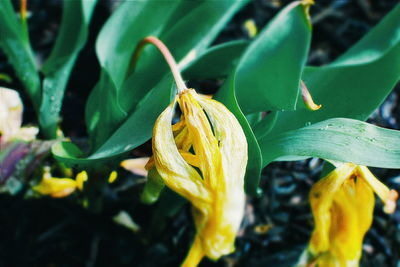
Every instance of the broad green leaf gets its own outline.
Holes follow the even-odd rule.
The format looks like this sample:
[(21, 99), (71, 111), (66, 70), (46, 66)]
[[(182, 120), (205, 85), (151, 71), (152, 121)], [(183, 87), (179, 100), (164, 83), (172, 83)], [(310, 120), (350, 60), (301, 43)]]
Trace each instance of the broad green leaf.
[[(90, 95), (86, 105), (86, 111), (85, 116), (87, 127), (89, 131), (89, 138), (92, 148), (96, 148), (106, 140), (110, 135), (113, 129), (117, 128), (122, 120), (126, 117), (126, 112), (122, 109), (117, 100), (117, 91), (116, 86), (108, 72), (103, 69), (101, 73), (100, 81), (98, 82)], [(95, 131), (99, 125), (104, 125), (103, 130)]]
[(215, 96), (215, 99), (223, 103), (235, 116), (238, 120), (241, 125), (246, 136), (247, 141), (248, 145), (248, 161), (246, 169), (245, 182), (245, 188), (247, 193), (254, 195), (257, 195), (261, 192), (258, 186), (261, 173), (261, 167), (262, 161), (261, 152), (259, 146), (252, 130), (248, 122), (242, 112), (237, 102), (235, 94), (235, 83), (231, 75), (218, 92)]
[(173, 93), (175, 92), (174, 85), (171, 75), (168, 75), (161, 80), (159, 84), (146, 95), (138, 105), (136, 110), (132, 114), (96, 152), (90, 155), (86, 155), (77, 147), (73, 143), (67, 142), (59, 142), (53, 146), (52, 151), (56, 159), (70, 166), (74, 166), (80, 168), (95, 168), (100, 165), (109, 163), (120, 158), (126, 154), (131, 150), (142, 144), (151, 138), (152, 130), (154, 124), (157, 118), (170, 102)]
[(245, 52), (238, 65), (235, 78), (237, 99), (244, 114), (270, 110), (294, 110), (295, 108), (298, 95), (300, 78), (306, 61), (311, 39), (311, 27), (306, 7), (299, 1), (289, 5), (284, 9), (271, 21), (251, 44)]
[(364, 122), (351, 119), (339, 118), (334, 118), (305, 127), (299, 129), (286, 132), (264, 139), (262, 144), (269, 149), (263, 151), (264, 166), (275, 160), (286, 160), (289, 156), (292, 161), (297, 157), (315, 157), (344, 162), (351, 162), (362, 165), (374, 167), (391, 168), (400, 168), (400, 131), (386, 129), (369, 124)]
[[(274, 135), (284, 131), (299, 128), (309, 124), (335, 117), (343, 117), (364, 120), (379, 106), (390, 92), (400, 77), (400, 5), (393, 9), (380, 23), (346, 53), (331, 64), (321, 67), (310, 67), (306, 69), (303, 78), (316, 102), (323, 105), (318, 111), (298, 110), (293, 112), (280, 112), (275, 126), (270, 135)], [(259, 140), (262, 150), (270, 150), (263, 144), (263, 140)]]
[[(114, 98), (106, 96), (93, 92), (98, 97), (105, 97), (108, 102), (117, 102), (121, 109), (128, 114), (134, 110), (142, 97), (154, 86), (158, 83), (165, 74), (169, 71), (165, 62), (159, 52), (153, 47), (149, 47), (145, 48), (138, 62), (134, 73), (129, 73), (126, 81), (122, 81), (125, 77), (130, 57), (137, 43), (143, 38), (149, 35), (156, 35), (164, 42), (178, 61), (183, 66), (192, 59), (202, 53), (232, 16), (247, 1), (234, 1), (230, 2), (226, 1), (217, 2), (203, 1), (192, 3), (193, 7), (188, 14), (182, 17), (177, 16), (178, 20), (168, 28), (162, 27), (163, 23), (159, 21), (160, 17), (154, 16), (154, 8), (159, 8), (159, 1), (155, 2), (149, 1), (147, 15), (141, 12), (140, 16), (147, 20), (157, 20), (151, 27), (146, 26), (147, 32), (143, 32), (143, 23), (134, 23), (129, 44), (125, 44), (128, 48), (123, 47), (118, 51), (119, 55), (125, 55), (121, 65), (118, 61), (116, 68), (118, 72), (116, 78), (114, 78), (114, 69), (110, 77), (114, 82), (116, 92), (112, 93)], [(121, 110), (109, 110), (103, 111), (103, 106), (88, 105), (89, 108), (95, 106), (95, 109), (88, 108), (87, 120), (89, 125), (93, 113), (109, 113), (102, 116), (108, 120), (99, 120), (97, 125), (91, 124), (93, 128), (89, 127), (92, 138), (96, 140), (95, 145), (96, 149), (103, 144), (108, 138), (127, 117), (121, 116)], [(161, 17), (167, 20), (169, 16), (176, 16), (175, 10), (171, 10), (169, 14), (167, 9), (163, 8), (160, 11)], [(132, 16), (129, 12), (125, 16)], [(119, 40), (112, 40), (114, 44)], [(136, 5), (134, 1), (130, 4)], [(207, 14), (206, 19), (203, 14)], [(105, 38), (110, 39), (110, 35)], [(188, 5), (185, 1), (183, 4)]]
[(183, 73), (183, 76), (188, 79), (202, 79), (219, 78), (228, 76), (235, 67), (240, 57), (245, 50), (249, 44), (250, 41), (240, 40), (238, 41), (234, 41), (223, 43), (219, 45), (214, 46), (207, 50), (200, 56), (195, 60), (190, 63), (185, 69)]
[[(107, 140), (127, 116), (126, 111), (122, 109), (119, 100), (120, 88), (124, 82), (133, 51), (140, 40), (149, 35), (159, 35), (163, 29), (164, 25), (168, 18), (174, 11), (179, 3), (179, 1), (126, 1), (120, 5), (103, 27), (96, 41), (96, 51), (99, 62), (102, 69), (101, 74), (101, 79), (91, 93), (86, 108), (86, 121), (93, 148), (96, 149)], [(129, 94), (123, 97), (134, 97)], [(145, 88), (147, 92), (152, 88)]]
[(104, 158), (120, 154), (133, 149), (142, 144), (151, 138), (154, 124), (157, 118), (168, 105), (173, 97), (175, 90), (175, 84), (171, 75), (167, 75), (141, 100), (135, 110), (113, 134), (90, 158), (94, 159), (97, 158)]
[(55, 138), (60, 111), (64, 94), (68, 79), (79, 52), (83, 47), (86, 42), (88, 35), (88, 29), (92, 13), (96, 4), (97, 0), (78, 0), (74, 1), (63, 1), (63, 13), (60, 30), (54, 47), (49, 57), (43, 66), (42, 71), (45, 77), (43, 84), (43, 90), (39, 116), (39, 122), (44, 134), (49, 138)]
[[(249, 46), (241, 57), (237, 67), (232, 72), (228, 79), (216, 95), (216, 99), (225, 104), (238, 119), (246, 135), (249, 148), (248, 153), (249, 158), (246, 173), (245, 182), (247, 192), (254, 195), (258, 193), (258, 187), (261, 171), (262, 157), (259, 145), (251, 128), (244, 114), (250, 114), (271, 109), (279, 109), (288, 108), (293, 109), (296, 103), (300, 78), (306, 58), (310, 41), (311, 31), (309, 20), (305, 7), (299, 2), (294, 2), (281, 11)], [(274, 120), (271, 120), (270, 125), (274, 125)]]
[(21, 24), (16, 15), (10, 0), (0, 0), (0, 49), (4, 52), (14, 69), (17, 75), (34, 105), (36, 111), (38, 111), (41, 99), (40, 81), (31, 47), (28, 40), (26, 39), (25, 32)]

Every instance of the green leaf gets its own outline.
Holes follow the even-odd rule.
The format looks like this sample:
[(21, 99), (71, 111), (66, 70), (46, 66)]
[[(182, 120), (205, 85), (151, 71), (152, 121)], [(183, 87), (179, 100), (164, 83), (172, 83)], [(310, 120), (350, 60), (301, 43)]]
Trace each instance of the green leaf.
[[(203, 1), (190, 4), (194, 7), (189, 9), (189, 13), (183, 16), (177, 16), (176, 12), (181, 13), (187, 8), (188, 2), (167, 2), (153, 1), (133, 2), (129, 1), (123, 4), (112, 17), (101, 32), (97, 44), (97, 52), (102, 65), (115, 85), (114, 92), (107, 88), (100, 82), (90, 99), (95, 102), (101, 102), (105, 105), (100, 106), (88, 103), (87, 114), (87, 122), (91, 137), (94, 142), (95, 149), (99, 148), (118, 127), (135, 108), (142, 97), (161, 80), (164, 75), (169, 71), (159, 51), (152, 47), (145, 48), (139, 60), (134, 73), (129, 74), (125, 82), (124, 80), (128, 70), (129, 61), (135, 47), (141, 39), (149, 35), (156, 35), (164, 42), (181, 65), (202, 53), (232, 16), (247, 1), (225, 1), (217, 2)], [(140, 15), (136, 15), (126, 11), (120, 11), (120, 9), (128, 9), (129, 6), (141, 9)], [(173, 23), (168, 23), (170, 28), (165, 28), (165, 22), (171, 18), (179, 19)], [(95, 114), (103, 118), (95, 123), (90, 121)], [(113, 110), (107, 107), (112, 102), (120, 108)], [(98, 98), (106, 99), (99, 101)], [(185, 4), (185, 8), (180, 7)], [(206, 19), (203, 14), (207, 14)]]
[(236, 99), (235, 92), (235, 86), (234, 81), (232, 76), (230, 76), (221, 89), (217, 93), (214, 98), (219, 101), (223, 103), (236, 117), (241, 125), (246, 137), (248, 145), (248, 161), (246, 169), (245, 182), (245, 186), (246, 192), (252, 195), (259, 195), (260, 191), (258, 187), (260, 177), (261, 173), (261, 167), (262, 161), (261, 152), (258, 144), (253, 132), (248, 122), (240, 109)]
[(31, 47), (25, 35), (26, 34), (21, 24), (16, 15), (10, 0), (0, 0), (0, 47), (7, 57), (30, 98), (37, 112), (38, 111), (41, 99), (40, 81)]
[(153, 126), (158, 117), (171, 101), (172, 97), (175, 92), (175, 84), (171, 75), (167, 75), (160, 81), (158, 85), (147, 94), (139, 103), (136, 109), (129, 117), (112, 135), (94, 154), (90, 156), (91, 159), (104, 158), (124, 153), (133, 149), (142, 144), (151, 138)]
[[(225, 104), (236, 117), (240, 123), (246, 135), (248, 146), (248, 162), (245, 180), (246, 191), (250, 194), (256, 195), (261, 191), (258, 187), (261, 171), (262, 158), (261, 151), (252, 129), (244, 114), (250, 114), (271, 109), (294, 108), (297, 97), (300, 78), (306, 58), (310, 41), (311, 31), (305, 8), (299, 2), (295, 2), (284, 9), (268, 24), (255, 41), (251, 43), (242, 56), (237, 67), (233, 71), (224, 85), (216, 94), (215, 98)], [(263, 123), (268, 121), (267, 125), (256, 127), (263, 129), (271, 128), (276, 120), (268, 120)], [(273, 90), (266, 90), (266, 88), (273, 88)]]
[(295, 109), (297, 99), (298, 95), (300, 78), (306, 61), (309, 49), (311, 36), (311, 26), (305, 6), (299, 2), (294, 2), (281, 11), (264, 29), (256, 39), (250, 45), (242, 57), (238, 65), (235, 78), (237, 99), (244, 114), (270, 110), (291, 110)]
[[(400, 5), (393, 9), (380, 23), (346, 53), (329, 65), (322, 67), (310, 67), (306, 69), (303, 78), (316, 102), (323, 107), (317, 111), (299, 110), (292, 112), (280, 112), (275, 126), (270, 135), (278, 134), (284, 131), (300, 128), (307, 124), (314, 123), (334, 117), (343, 117), (364, 120), (381, 104), (400, 78)], [(259, 140), (262, 150), (270, 150), (263, 144), (263, 140)]]
[(79, 0), (75, 1), (63, 1), (63, 13), (60, 30), (54, 47), (49, 57), (42, 68), (45, 78), (43, 82), (43, 90), (39, 116), (39, 122), (45, 136), (49, 138), (55, 138), (60, 111), (67, 82), (74, 64), (80, 51), (86, 42), (88, 35), (88, 29), (92, 13), (98, 0)]
[(195, 60), (190, 63), (185, 69), (183, 73), (183, 76), (188, 79), (202, 79), (219, 78), (228, 76), (231, 72), (236, 66), (239, 59), (242, 54), (249, 45), (249, 41), (240, 40), (238, 41), (234, 41), (223, 43), (219, 45), (214, 46), (207, 50)]
[[(97, 149), (101, 145), (107, 140), (127, 116), (127, 112), (123, 110), (118, 99), (120, 92), (120, 88), (124, 82), (133, 51), (140, 40), (149, 35), (159, 35), (163, 29), (164, 25), (168, 18), (174, 11), (179, 3), (179, 1), (126, 1), (120, 5), (108, 20), (102, 29), (97, 39), (96, 46), (96, 52), (101, 68), (101, 79), (92, 91), (86, 106), (86, 121), (93, 149)], [(130, 94), (123, 97), (135, 97)], [(145, 88), (147, 92), (152, 88)]]
[(400, 131), (386, 129), (369, 124), (364, 122), (351, 119), (339, 118), (324, 121), (305, 127), (296, 130), (285, 132), (263, 140), (263, 144), (269, 149), (263, 151), (264, 166), (275, 160), (297, 159), (295, 157), (315, 157), (344, 162), (352, 162), (357, 164), (375, 167), (390, 168), (400, 168)]

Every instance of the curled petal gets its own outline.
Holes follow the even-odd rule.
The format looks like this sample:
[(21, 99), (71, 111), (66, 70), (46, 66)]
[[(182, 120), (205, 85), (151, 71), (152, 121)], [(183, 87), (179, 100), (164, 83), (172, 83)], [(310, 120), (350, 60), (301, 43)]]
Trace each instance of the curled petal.
[[(244, 186), (244, 177), (247, 161), (247, 141), (241, 126), (232, 113), (221, 103), (199, 95), (193, 89), (187, 89), (181, 92), (178, 96), (158, 118), (153, 131), (153, 156), (156, 168), (166, 185), (176, 192), (189, 200), (193, 206), (192, 212), (196, 228), (196, 237), (183, 266), (196, 266), (204, 256), (215, 259), (232, 252), (234, 248), (234, 240), (242, 219), (245, 201)], [(178, 102), (182, 112), (181, 121), (171, 127), (175, 102)]]
[(372, 189), (379, 197), (383, 201), (384, 205), (384, 211), (389, 214), (394, 212), (396, 207), (396, 201), (398, 197), (398, 193), (394, 190), (391, 190), (387, 187), (375, 177), (367, 167), (363, 166), (358, 166), (357, 170), (359, 175), (367, 182)]
[(309, 110), (314, 111), (315, 111), (321, 108), (322, 106), (323, 105), (318, 105), (314, 103), (313, 99), (308, 89), (303, 81), (300, 81), (301, 87), (301, 92), (303, 100), (304, 103)]
[[(197, 230), (197, 236), (201, 241), (204, 254), (212, 259), (216, 259), (233, 251), (235, 237), (240, 225), (243, 215), (245, 199), (244, 186), (244, 177), (247, 161), (247, 140), (239, 123), (232, 113), (222, 104), (214, 100), (199, 95), (191, 90), (186, 97), (182, 100), (183, 112), (187, 121), (190, 135), (192, 135), (196, 157), (200, 162), (200, 169), (203, 175), (204, 182), (208, 190), (212, 193), (213, 205), (204, 209), (194, 209), (193, 213)], [(188, 256), (201, 254), (192, 251), (199, 248), (196, 239)]]
[(193, 140), (193, 148), (196, 155), (200, 160), (200, 164), (199, 168), (201, 171), (206, 187), (217, 189), (224, 191), (224, 185), (219, 177), (223, 176), (221, 166), (221, 153), (218, 145), (218, 141), (214, 135), (213, 131), (206, 115), (196, 98), (198, 96), (194, 90), (185, 90), (179, 97), (179, 104), (186, 121), (189, 133)]
[(186, 162), (179, 152), (176, 146), (171, 125), (176, 98), (160, 115), (155, 124), (153, 131), (153, 156), (157, 170), (163, 178), (163, 180), (167, 186), (193, 203), (204, 202), (208, 202), (210, 199), (210, 195), (204, 186), (200, 174), (191, 166)]

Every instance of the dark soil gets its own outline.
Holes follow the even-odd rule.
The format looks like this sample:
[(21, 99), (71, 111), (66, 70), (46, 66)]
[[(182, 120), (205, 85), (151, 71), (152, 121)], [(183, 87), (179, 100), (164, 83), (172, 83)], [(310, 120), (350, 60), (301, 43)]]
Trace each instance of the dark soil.
[[(120, 178), (106, 195), (104, 209), (101, 214), (92, 214), (78, 204), (81, 200), (76, 196), (60, 199), (25, 199), (21, 196), (0, 195), (0, 267), (17, 266), (45, 266), (49, 267), (76, 266), (177, 266), (185, 256), (194, 234), (190, 210), (187, 204), (175, 216), (159, 217), (155, 215), (168, 201), (158, 204), (154, 207), (141, 204), (138, 199), (143, 183), (140, 178), (121, 170)], [(312, 184), (319, 179), (322, 168), (322, 160), (311, 159), (306, 161), (273, 163), (264, 169), (261, 185), (264, 194), (259, 198), (249, 197), (246, 208), (246, 215), (237, 242), (236, 252), (215, 263), (205, 259), (200, 266), (292, 266), (307, 244), (313, 225), (307, 196)], [(318, 1), (311, 10), (313, 21), (313, 38), (309, 64), (320, 65), (329, 63), (345, 51), (381, 20), (398, 2), (394, 0), (375, 1), (359, 0)], [(85, 139), (84, 107), (88, 96), (98, 79), (99, 69), (94, 50), (95, 38), (101, 27), (118, 1), (103, 1), (98, 4), (91, 26), (89, 42), (79, 57), (68, 85), (62, 111), (62, 127), (66, 135), (74, 138)], [(364, 241), (362, 266), (397, 266), (400, 259), (400, 210), (390, 216), (383, 213), (381, 202), (377, 201), (374, 222)], [(30, 0), (29, 5), (31, 15), (29, 22), (31, 40), (39, 61), (47, 57), (56, 37), (62, 12), (60, 0)], [(247, 5), (227, 26), (214, 43), (219, 43), (234, 39), (248, 38), (242, 23), (248, 19), (253, 19), (260, 30), (288, 1), (270, 0), (257, 0)], [(384, 127), (400, 130), (400, 86), (397, 86), (384, 103), (368, 121)], [(142, 230), (136, 234), (114, 223), (111, 218), (121, 210), (127, 211)], [(400, 190), (400, 174), (399, 170), (373, 169), (374, 173), (390, 187)], [(12, 75), (13, 81), (10, 85), (0, 81), (0, 85), (18, 89), (22, 88), (4, 56), (0, 54), (0, 72)], [(25, 123), (35, 123), (35, 117), (27, 96), (20, 90), (26, 105)], [(204, 81), (199, 83), (203, 90), (216, 90), (217, 84), (212, 81)], [(149, 143), (135, 150), (134, 155), (148, 154)]]

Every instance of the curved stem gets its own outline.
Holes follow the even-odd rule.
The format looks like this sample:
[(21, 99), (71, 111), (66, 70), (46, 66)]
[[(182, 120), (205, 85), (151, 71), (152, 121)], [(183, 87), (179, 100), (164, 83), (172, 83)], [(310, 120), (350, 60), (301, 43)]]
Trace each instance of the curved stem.
[(166, 61), (170, 68), (176, 83), (178, 91), (178, 93), (180, 93), (187, 88), (180, 73), (179, 68), (174, 58), (168, 49), (162, 41), (157, 38), (152, 36), (147, 36), (149, 37), (144, 38), (137, 46), (133, 55), (131, 64), (130, 69), (131, 73), (133, 71), (135, 67), (140, 54), (143, 50), (144, 46), (147, 44), (151, 44), (155, 46), (161, 53), (164, 57)]
[(21, 0), (20, 3), (20, 15), (21, 23), (25, 40), (27, 43), (29, 40), (29, 36), (27, 22), (27, 0)]

